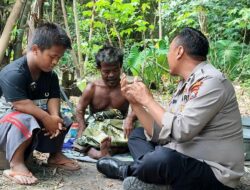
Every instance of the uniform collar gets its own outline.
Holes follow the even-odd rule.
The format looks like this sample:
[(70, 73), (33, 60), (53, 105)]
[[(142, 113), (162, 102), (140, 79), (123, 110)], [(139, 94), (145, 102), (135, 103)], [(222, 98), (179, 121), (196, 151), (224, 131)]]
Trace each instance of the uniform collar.
[[(202, 71), (202, 69), (207, 63), (207, 61), (204, 61), (200, 63), (195, 67), (186, 81), (183, 79), (181, 82), (177, 91), (177, 94), (181, 93), (188, 83), (190, 87), (198, 78), (202, 78), (203, 76), (203, 74), (201, 73), (202, 76), (199, 76), (201, 74), (198, 74), (201, 69)], [(198, 76), (194, 76), (197, 75), (198, 75)]]
[(190, 80), (190, 79), (194, 73), (195, 73), (202, 68), (207, 64), (207, 61), (202, 61), (204, 62), (199, 63), (193, 70), (187, 80), (187, 81)]

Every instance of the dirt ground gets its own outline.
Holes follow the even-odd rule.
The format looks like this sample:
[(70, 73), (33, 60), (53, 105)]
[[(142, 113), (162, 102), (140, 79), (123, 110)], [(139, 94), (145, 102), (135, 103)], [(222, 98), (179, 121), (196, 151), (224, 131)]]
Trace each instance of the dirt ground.
[(27, 186), (17, 185), (9, 181), (9, 180), (2, 176), (2, 171), (0, 171), (0, 189), (9, 190), (26, 190), (30, 189), (35, 190), (53, 190), (57, 189), (64, 190), (111, 190), (109, 189), (116, 190), (122, 190), (122, 182), (118, 180), (113, 180), (106, 178), (97, 171), (95, 164), (91, 163), (80, 162), (81, 170), (75, 172), (67, 171), (60, 169), (56, 169), (48, 168), (44, 166), (40, 166), (36, 164), (32, 164), (31, 170), (35, 176), (39, 178), (39, 183), (31, 186)]
[[(39, 183), (35, 185), (31, 186), (25, 186), (17, 185), (9, 181), (9, 180), (2, 176), (2, 172), (0, 169), (0, 189), (9, 190), (15, 189), (16, 190), (26, 190), (30, 189), (39, 190), (53, 190), (57, 189), (64, 190), (110, 190), (122, 190), (122, 182), (118, 180), (107, 179), (96, 170), (96, 166), (92, 163), (80, 162), (81, 170), (74, 172), (64, 171), (66, 170), (48, 168), (44, 166), (40, 166), (39, 164), (32, 163), (30, 166), (31, 170), (35, 176), (39, 178)], [(239, 87), (240, 86), (235, 85), (237, 96), (239, 103), (241, 114), (245, 116), (250, 116), (250, 92)], [(236, 190), (250, 190), (250, 173), (245, 173), (241, 180), (241, 185)], [(249, 168), (250, 171), (250, 165)]]

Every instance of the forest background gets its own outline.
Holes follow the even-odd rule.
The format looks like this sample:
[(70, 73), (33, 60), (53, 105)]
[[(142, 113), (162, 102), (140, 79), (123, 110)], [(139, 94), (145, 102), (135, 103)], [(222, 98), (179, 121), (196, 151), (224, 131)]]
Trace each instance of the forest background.
[(36, 26), (43, 22), (55, 22), (64, 27), (73, 42), (73, 49), (65, 53), (64, 57), (60, 61), (59, 66), (55, 69), (60, 77), (61, 84), (68, 95), (74, 95), (79, 96), (80, 92), (77, 86), (83, 89), (87, 82), (94, 76), (98, 76), (98, 71), (96, 70), (94, 57), (98, 50), (105, 45), (110, 45), (122, 48), (124, 55), (124, 61), (123, 68), (125, 72), (131, 75), (142, 77), (145, 83), (159, 92), (165, 91), (172, 93), (178, 80), (169, 76), (168, 67), (166, 56), (169, 47), (169, 43), (176, 32), (186, 26), (193, 27), (200, 30), (208, 37), (210, 44), (209, 61), (219, 69), (233, 81), (248, 91), (250, 86), (250, 0), (236, 0), (232, 1), (224, 0), (15, 0), (1, 0), (0, 3), (0, 68), (23, 55), (26, 51), (26, 47)]

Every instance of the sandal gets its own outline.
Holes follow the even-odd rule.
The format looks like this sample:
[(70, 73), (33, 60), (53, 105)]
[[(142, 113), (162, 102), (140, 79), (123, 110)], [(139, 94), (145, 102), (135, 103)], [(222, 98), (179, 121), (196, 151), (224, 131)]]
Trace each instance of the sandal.
[[(22, 172), (11, 171), (13, 170), (9, 169), (8, 170), (4, 170), (3, 172), (3, 176), (4, 176), (9, 179), (13, 181), (18, 184), (25, 185), (32, 185), (37, 183), (37, 178), (33, 176), (34, 175), (30, 172), (26, 173)], [(26, 179), (26, 180), (24, 179), (25, 177)], [(35, 179), (32, 179), (33, 178)]]
[(77, 162), (73, 160), (67, 159), (63, 160), (60, 160), (55, 163), (48, 163), (47, 165), (50, 167), (55, 167), (60, 168), (71, 171), (75, 171), (80, 169), (81, 168)]

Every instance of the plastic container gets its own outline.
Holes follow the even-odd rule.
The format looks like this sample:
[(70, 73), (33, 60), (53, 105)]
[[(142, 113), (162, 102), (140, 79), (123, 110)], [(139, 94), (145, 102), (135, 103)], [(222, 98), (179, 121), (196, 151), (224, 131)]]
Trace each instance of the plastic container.
[(75, 122), (71, 125), (69, 132), (70, 136), (70, 138), (74, 138), (77, 137), (78, 132), (79, 128), (79, 123)]

